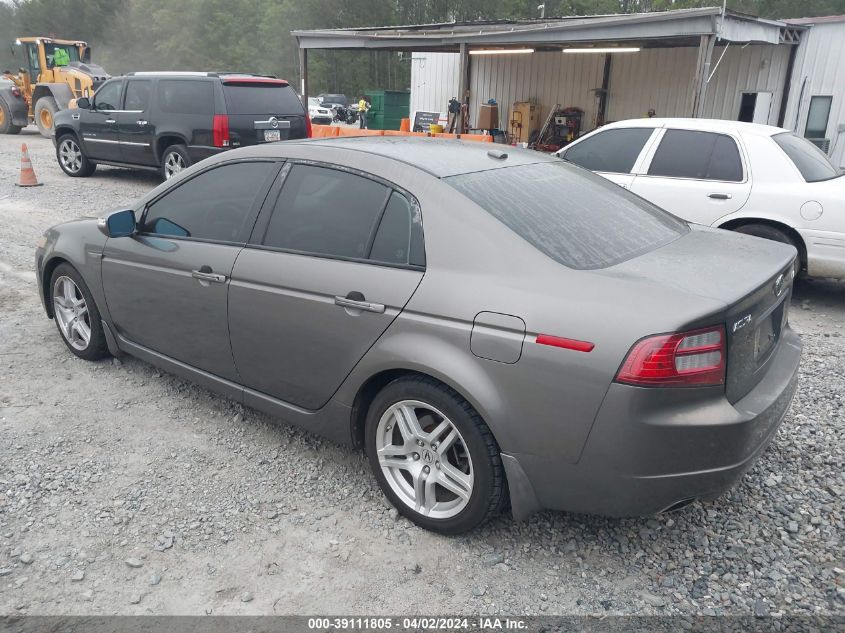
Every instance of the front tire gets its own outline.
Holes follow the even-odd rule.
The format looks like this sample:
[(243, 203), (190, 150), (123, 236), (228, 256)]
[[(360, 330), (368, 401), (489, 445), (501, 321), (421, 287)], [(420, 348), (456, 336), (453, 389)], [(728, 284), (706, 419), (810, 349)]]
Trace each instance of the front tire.
[(2, 97), (0, 97), (0, 134), (18, 134), (22, 128), (13, 124), (11, 110), (8, 105)]
[(56, 100), (52, 97), (42, 97), (35, 103), (34, 114), (36, 124), (41, 135), (47, 138), (51, 137), (53, 132), (55, 115), (59, 109)]
[(797, 278), (802, 269), (801, 253), (801, 249), (792, 237), (785, 232), (775, 227), (764, 224), (748, 224), (737, 227), (734, 231), (740, 233), (755, 236), (791, 245), (797, 249), (799, 254), (796, 258), (792, 277)]
[(474, 408), (454, 390), (431, 378), (421, 376), (401, 378), (390, 383), (376, 396), (369, 408), (365, 428), (366, 450), (372, 469), (383, 492), (400, 513), (423, 528), (448, 535), (460, 534), (477, 528), (500, 511), (506, 496), (505, 475), (498, 446), (489, 429)]
[(161, 174), (164, 181), (168, 180), (187, 168), (191, 166), (192, 162), (185, 146), (180, 144), (175, 144), (167, 147), (162, 154), (161, 169)]
[(85, 156), (77, 139), (73, 134), (65, 134), (58, 139), (56, 146), (56, 153), (58, 162), (64, 173), (72, 177), (87, 177), (93, 174), (96, 168), (96, 164), (92, 162)]
[(50, 281), (50, 298), (57, 327), (64, 343), (73, 354), (82, 359), (93, 361), (109, 356), (108, 348), (99, 311), (87, 285), (78, 271), (69, 264), (63, 262), (53, 271)]

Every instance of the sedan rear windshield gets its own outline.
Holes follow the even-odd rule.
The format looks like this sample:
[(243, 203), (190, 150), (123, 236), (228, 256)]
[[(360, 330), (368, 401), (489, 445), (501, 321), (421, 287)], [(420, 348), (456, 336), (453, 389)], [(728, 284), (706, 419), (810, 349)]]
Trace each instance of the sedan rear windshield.
[(304, 112), (301, 102), (293, 89), (289, 86), (278, 84), (239, 84), (235, 85), (224, 85), (224, 94), (226, 99), (228, 114), (233, 115), (245, 114), (252, 115), (264, 114), (262, 115), (280, 114), (285, 115), (300, 114)]
[(832, 179), (841, 174), (830, 161), (826, 154), (811, 142), (792, 133), (787, 132), (775, 135), (772, 138), (786, 154), (807, 182), (815, 182)]
[(561, 161), (555, 161), (465, 174), (444, 178), (445, 181), (491, 214), (539, 250), (561, 264), (574, 269), (596, 269), (613, 265), (668, 244), (689, 231), (688, 225), (674, 216), (599, 176)]

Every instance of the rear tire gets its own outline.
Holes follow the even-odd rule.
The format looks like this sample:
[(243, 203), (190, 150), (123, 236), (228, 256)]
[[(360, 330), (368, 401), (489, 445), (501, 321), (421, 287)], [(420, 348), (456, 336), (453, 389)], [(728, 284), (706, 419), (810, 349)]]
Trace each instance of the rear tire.
[(162, 154), (161, 165), (161, 175), (163, 180), (168, 180), (176, 175), (183, 170), (191, 166), (192, 162), (185, 146), (180, 144), (175, 144), (167, 147)]
[(419, 376), (400, 378), (388, 384), (375, 398), (369, 408), (365, 428), (366, 451), (373, 471), (383, 492), (400, 513), (423, 528), (448, 535), (460, 534), (477, 528), (501, 511), (506, 497), (506, 480), (499, 448), (489, 429), (474, 408), (454, 390), (429, 377)]
[(51, 137), (53, 133), (55, 115), (59, 110), (56, 100), (52, 97), (42, 97), (35, 103), (34, 114), (36, 124), (41, 135), (47, 138)]
[(84, 360), (93, 361), (107, 357), (109, 353), (100, 314), (89, 288), (77, 270), (67, 263), (62, 263), (55, 268), (50, 279), (50, 298), (57, 327), (64, 343), (74, 355)]
[(92, 162), (87, 158), (82, 150), (78, 140), (73, 134), (65, 134), (58, 139), (56, 145), (56, 154), (58, 163), (65, 174), (72, 177), (87, 177), (93, 174), (96, 168), (96, 164)]
[(790, 245), (794, 247), (799, 251), (795, 261), (793, 278), (797, 278), (802, 270), (801, 249), (794, 239), (784, 231), (775, 227), (764, 224), (747, 224), (735, 228), (734, 231), (742, 234), (751, 235)]
[(2, 97), (0, 97), (0, 134), (12, 134), (10, 135), (18, 134), (22, 128), (12, 124), (12, 117), (11, 110), (8, 105)]

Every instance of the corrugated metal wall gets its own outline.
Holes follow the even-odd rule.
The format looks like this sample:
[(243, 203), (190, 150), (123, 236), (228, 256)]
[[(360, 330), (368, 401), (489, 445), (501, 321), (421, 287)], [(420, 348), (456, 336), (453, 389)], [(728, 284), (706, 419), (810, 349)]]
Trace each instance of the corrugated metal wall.
[(645, 116), (650, 108), (654, 108), (659, 117), (689, 116), (692, 110), (691, 101), (691, 90), (698, 52), (696, 48), (673, 48), (669, 49), (645, 49), (637, 53), (615, 54), (612, 59), (609, 88), (608, 121), (614, 121)]
[(410, 111), (446, 112), (449, 100), (457, 95), (458, 85), (459, 55), (454, 53), (412, 53)]
[(840, 126), (845, 126), (845, 23), (816, 24), (802, 35), (800, 47), (798, 51), (793, 72), (792, 85), (784, 123), (784, 127), (792, 129), (802, 136), (806, 127), (809, 104), (812, 96), (833, 96), (826, 137), (831, 141), (831, 157), (836, 165), (845, 168), (845, 132), (839, 132)]
[(584, 122), (588, 130), (594, 127), (597, 110), (597, 100), (593, 90), (602, 86), (603, 55), (565, 55), (559, 52), (539, 52), (528, 55), (476, 56), (471, 59), (470, 85), (471, 95), (470, 114), (473, 122), (477, 116), (479, 106), (493, 97), (500, 105), (500, 127), (506, 129), (511, 104), (517, 101), (525, 101), (534, 98), (541, 107), (541, 116), (543, 120), (550, 109), (558, 102), (564, 107), (571, 106), (585, 110)]
[(711, 71), (721, 57), (721, 61), (706, 90), (703, 109), (704, 116), (723, 119), (736, 119), (739, 113), (741, 94), (745, 92), (772, 92), (772, 100), (767, 124), (777, 125), (791, 47), (787, 45), (752, 45), (746, 46), (731, 44), (722, 58), (724, 47), (718, 47), (714, 50)]
[[(543, 117), (555, 103), (582, 108), (585, 112), (585, 130), (594, 128), (598, 102), (593, 90), (602, 86), (604, 54), (569, 55), (556, 52), (539, 52), (527, 55), (477, 56), (471, 58), (470, 84), (471, 96), (471, 119), (475, 121), (479, 105), (494, 97), (500, 105), (501, 128), (506, 129), (509, 107), (514, 102), (535, 98), (543, 108)], [(689, 116), (692, 110), (692, 89), (698, 52), (696, 47), (645, 49), (637, 53), (615, 54), (612, 61), (607, 116), (610, 121), (645, 116), (650, 108), (654, 108), (660, 117)], [(731, 119), (738, 117), (741, 92), (773, 92), (769, 123), (776, 124), (782, 95), (789, 53), (789, 46), (761, 45), (730, 45), (706, 90), (703, 113), (707, 117)], [(415, 53), (412, 69), (411, 110), (445, 111), (449, 98), (456, 95), (458, 76), (458, 55), (446, 53)], [(722, 55), (725, 47), (716, 47), (713, 54), (713, 67)]]

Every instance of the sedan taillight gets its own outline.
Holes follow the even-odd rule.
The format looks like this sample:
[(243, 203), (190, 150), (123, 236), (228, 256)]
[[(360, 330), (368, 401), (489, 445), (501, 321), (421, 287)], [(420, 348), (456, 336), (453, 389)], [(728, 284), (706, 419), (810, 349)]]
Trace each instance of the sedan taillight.
[(724, 327), (722, 325), (680, 333), (653, 336), (643, 339), (635, 344), (628, 354), (615, 378), (616, 382), (641, 386), (672, 387), (720, 385), (725, 383), (726, 363), (726, 339)]

